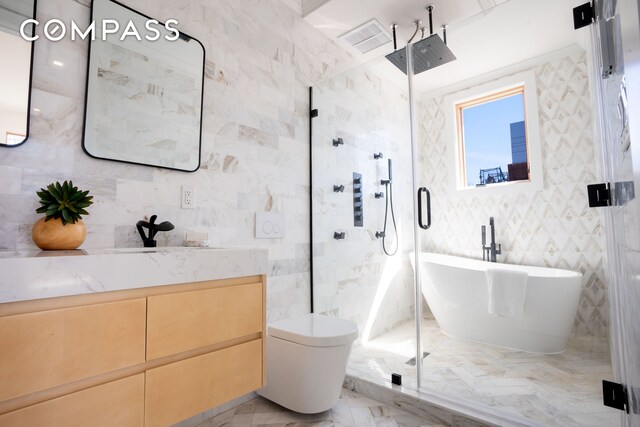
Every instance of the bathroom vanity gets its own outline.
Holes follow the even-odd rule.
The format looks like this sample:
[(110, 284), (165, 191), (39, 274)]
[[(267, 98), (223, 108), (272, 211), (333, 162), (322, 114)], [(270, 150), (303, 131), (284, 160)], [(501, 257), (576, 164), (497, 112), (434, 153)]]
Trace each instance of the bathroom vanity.
[(160, 248), (139, 250), (70, 251), (63, 253), (35, 253), (0, 252), (0, 426), (44, 425), (53, 426), (168, 426), (264, 386), (265, 291), (268, 251), (247, 249)]

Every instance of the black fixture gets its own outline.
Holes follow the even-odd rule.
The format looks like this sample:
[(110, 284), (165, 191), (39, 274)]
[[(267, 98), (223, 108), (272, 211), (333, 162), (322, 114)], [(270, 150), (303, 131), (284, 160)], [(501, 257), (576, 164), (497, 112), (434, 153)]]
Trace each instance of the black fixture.
[(392, 384), (400, 386), (401, 384), (402, 386), (402, 377), (401, 375), (396, 373), (392, 373), (391, 376), (391, 380)]
[(308, 125), (309, 145), (308, 143), (309, 151), (309, 194), (309, 245), (310, 249), (309, 266), (310, 275), (309, 290), (310, 313), (314, 313), (314, 255), (313, 250), (314, 244), (313, 221), (314, 204), (313, 201), (313, 133), (313, 119), (319, 117), (319, 110), (313, 108), (313, 87), (309, 87), (309, 120)]
[(629, 413), (629, 401), (626, 387), (622, 384), (604, 380), (602, 381), (603, 391), (603, 404), (606, 406), (621, 410)]
[(486, 246), (486, 226), (481, 226), (482, 236), (483, 260), (484, 261), (496, 262), (496, 256), (501, 254), (501, 243), (496, 249), (495, 236), (495, 227), (494, 218), (490, 216), (490, 223), (489, 221), (490, 229), (490, 235), (491, 241), (489, 246)]
[(383, 153), (381, 152), (377, 152), (379, 153), (374, 153), (373, 158), (374, 156), (374, 160), (382, 159), (383, 157)]
[(334, 232), (334, 239), (338, 240), (342, 240), (345, 239), (346, 235), (346, 233), (344, 232)]
[(358, 173), (354, 172), (353, 175), (353, 197), (354, 227), (363, 227), (363, 194), (362, 175)]
[[(158, 224), (154, 224), (157, 218), (157, 215), (151, 215), (149, 222), (141, 220), (137, 222), (136, 226), (139, 233), (143, 241), (144, 247), (156, 247), (157, 243), (155, 239), (155, 235), (160, 231), (169, 231), (174, 229), (174, 226), (171, 222), (167, 221)], [(145, 235), (143, 228), (148, 228), (148, 236)]]
[(345, 187), (343, 186), (345, 185), (334, 185), (333, 187), (333, 191), (339, 193), (343, 192)]
[[(380, 180), (380, 184), (385, 186), (386, 190), (385, 207), (385, 212), (383, 230), (382, 232), (376, 232), (376, 238), (382, 238), (382, 245), (384, 253), (389, 256), (392, 256), (396, 254), (399, 246), (399, 242), (393, 204), (392, 185), (392, 160), (388, 158), (388, 180)], [(386, 242), (387, 235), (386, 235), (389, 212), (391, 213), (391, 218), (396, 238), (396, 243), (394, 251), (387, 249)], [(379, 193), (383, 195), (384, 197), (384, 193)]]
[(384, 197), (384, 192), (376, 192), (375, 191), (374, 196), (376, 199), (380, 199)]
[[(418, 224), (420, 228), (426, 230), (430, 228), (431, 224), (431, 211), (430, 194), (429, 190), (425, 187), (420, 187), (418, 191)], [(422, 194), (426, 194), (426, 209), (427, 221), (425, 225), (423, 218), (423, 208), (422, 201), (423, 199)]]
[(599, 184), (592, 184), (587, 186), (587, 190), (589, 203), (589, 207), (600, 207), (611, 206), (611, 198), (610, 183), (601, 183)]
[(397, 37), (396, 33), (397, 29), (397, 24), (393, 24), (391, 25), (393, 37), (393, 48), (395, 52), (397, 49)]
[(333, 146), (336, 147), (341, 146), (339, 145), (344, 145), (344, 142), (342, 138), (335, 138), (337, 139), (333, 139)]
[(589, 207), (593, 208), (595, 207), (624, 206), (635, 198), (635, 190), (633, 181), (623, 181), (621, 182), (592, 184), (587, 186), (588, 199)]
[(594, 9), (590, 2), (581, 5), (574, 8), (573, 11), (574, 29), (578, 29), (590, 25), (594, 20)]

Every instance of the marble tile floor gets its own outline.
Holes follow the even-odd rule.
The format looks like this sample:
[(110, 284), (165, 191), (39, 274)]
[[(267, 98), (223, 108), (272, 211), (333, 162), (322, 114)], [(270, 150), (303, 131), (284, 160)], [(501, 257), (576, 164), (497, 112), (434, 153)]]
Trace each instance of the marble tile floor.
[(427, 426), (432, 427), (445, 425), (436, 420), (425, 419), (399, 409), (391, 407), (343, 388), (340, 400), (332, 409), (321, 413), (308, 415), (295, 413), (264, 398), (258, 397), (211, 418), (198, 425), (197, 427), (231, 427), (240, 426), (244, 427), (253, 426), (290, 427), (324, 426), (347, 427), (410, 427)]
[[(454, 339), (443, 334), (434, 319), (424, 319), (422, 327), (422, 349), (430, 353), (423, 361), (423, 390), (476, 403), (495, 411), (531, 420), (531, 425), (560, 426), (619, 426), (619, 412), (602, 405), (601, 380), (613, 378), (607, 338), (583, 337), (570, 339), (567, 350), (560, 355), (539, 355)], [(415, 376), (416, 368), (405, 363), (415, 355), (414, 322), (408, 322), (389, 332), (378, 337), (364, 345), (354, 345), (347, 374), (357, 377), (382, 378), (389, 381), (391, 373), (400, 373), (403, 377), (403, 385), (414, 389), (416, 385)]]

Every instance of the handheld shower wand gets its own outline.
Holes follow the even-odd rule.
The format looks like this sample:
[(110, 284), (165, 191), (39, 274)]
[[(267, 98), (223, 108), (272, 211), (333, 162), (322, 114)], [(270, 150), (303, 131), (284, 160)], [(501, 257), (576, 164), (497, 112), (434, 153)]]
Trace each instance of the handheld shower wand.
[[(385, 214), (383, 230), (382, 232), (377, 232), (375, 237), (382, 238), (383, 249), (386, 255), (391, 256), (396, 254), (399, 246), (399, 242), (393, 204), (392, 177), (392, 160), (388, 159), (388, 180), (381, 180), (381, 185), (384, 185), (386, 190)], [(391, 211), (391, 215), (396, 241), (395, 249), (391, 251), (387, 249), (386, 245), (387, 231), (387, 223), (389, 210)]]

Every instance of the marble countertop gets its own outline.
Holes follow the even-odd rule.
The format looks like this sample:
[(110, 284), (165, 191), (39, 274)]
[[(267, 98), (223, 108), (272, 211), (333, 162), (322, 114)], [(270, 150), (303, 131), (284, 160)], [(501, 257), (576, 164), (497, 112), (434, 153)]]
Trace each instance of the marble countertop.
[(203, 281), (266, 274), (268, 266), (268, 251), (264, 249), (220, 248), (198, 248), (176, 247), (172, 248), (119, 248), (66, 251), (0, 251), (0, 303), (83, 294)]

